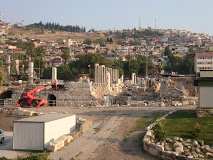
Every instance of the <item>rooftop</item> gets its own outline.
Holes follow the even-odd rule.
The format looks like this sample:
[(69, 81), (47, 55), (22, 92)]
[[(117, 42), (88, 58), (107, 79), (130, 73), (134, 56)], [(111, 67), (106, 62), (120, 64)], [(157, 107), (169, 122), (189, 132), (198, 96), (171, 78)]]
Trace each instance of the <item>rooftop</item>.
[(196, 56), (213, 56), (213, 52), (209, 52), (207, 53), (196, 53)]
[(41, 123), (48, 122), (56, 120), (63, 118), (69, 117), (70, 116), (74, 116), (71, 114), (56, 113), (52, 114), (48, 114), (32, 117), (26, 118), (14, 121), (17, 122), (32, 122), (30, 123), (35, 122), (39, 122)]

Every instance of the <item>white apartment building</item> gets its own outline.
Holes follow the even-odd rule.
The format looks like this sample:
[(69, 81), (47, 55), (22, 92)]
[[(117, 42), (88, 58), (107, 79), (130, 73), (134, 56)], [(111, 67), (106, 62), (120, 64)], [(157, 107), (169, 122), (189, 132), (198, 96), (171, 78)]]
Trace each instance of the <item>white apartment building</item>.
[(194, 66), (194, 71), (196, 72), (200, 72), (200, 70), (213, 70), (213, 52), (209, 53), (196, 53), (195, 57)]

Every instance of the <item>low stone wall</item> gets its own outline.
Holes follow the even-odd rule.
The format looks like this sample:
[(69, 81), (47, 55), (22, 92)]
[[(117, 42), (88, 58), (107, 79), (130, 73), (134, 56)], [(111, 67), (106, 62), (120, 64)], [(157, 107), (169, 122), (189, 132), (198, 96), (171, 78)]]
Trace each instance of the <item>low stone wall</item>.
[(84, 133), (92, 126), (92, 122), (88, 120), (84, 120), (85, 119), (81, 120), (77, 120), (79, 121), (77, 125), (78, 126), (79, 124), (79, 128), (76, 129), (76, 131), (70, 134), (64, 135), (55, 140), (56, 141), (50, 142), (50, 143), (48, 147), (47, 146), (47, 150), (51, 152), (55, 152), (59, 150), (70, 143), (71, 142), (75, 139), (82, 135)]
[(174, 139), (167, 138), (166, 141), (160, 142), (155, 142), (154, 130), (151, 130), (154, 126), (169, 115), (177, 111), (178, 109), (177, 107), (176, 109), (168, 113), (146, 128), (148, 130), (143, 139), (143, 147), (145, 151), (154, 156), (162, 159), (171, 160), (202, 160), (205, 158), (212, 159), (213, 157), (213, 147), (209, 147), (208, 145), (204, 145), (204, 141), (202, 140), (196, 141), (192, 141), (189, 139), (185, 141), (183, 139), (178, 137), (174, 137)]
[(199, 117), (213, 117), (213, 108), (205, 108), (197, 107), (196, 110), (198, 118)]
[(4, 108), (0, 108), (0, 128), (6, 131), (13, 131), (13, 122), (14, 120), (18, 120), (24, 118), (30, 117), (32, 116), (36, 116), (40, 114), (40, 113), (32, 111), (22, 110), (22, 108), (18, 107), (17, 108), (11, 107), (2, 107)]

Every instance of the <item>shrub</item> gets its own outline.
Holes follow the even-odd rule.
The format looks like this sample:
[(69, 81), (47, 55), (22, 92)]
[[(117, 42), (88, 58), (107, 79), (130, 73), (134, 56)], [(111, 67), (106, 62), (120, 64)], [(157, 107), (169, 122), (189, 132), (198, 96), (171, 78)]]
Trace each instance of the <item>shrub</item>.
[(192, 131), (191, 132), (192, 137), (195, 139), (197, 139), (199, 136), (202, 129), (201, 128), (201, 127), (197, 121), (194, 127), (194, 130)]
[(163, 124), (159, 123), (153, 127), (154, 134), (156, 141), (161, 141), (165, 140), (166, 136), (166, 132), (162, 129), (162, 125)]

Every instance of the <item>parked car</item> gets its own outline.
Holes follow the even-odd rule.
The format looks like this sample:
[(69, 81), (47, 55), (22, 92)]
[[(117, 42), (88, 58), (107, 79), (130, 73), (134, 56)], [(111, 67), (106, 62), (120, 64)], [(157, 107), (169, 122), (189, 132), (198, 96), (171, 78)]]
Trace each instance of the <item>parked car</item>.
[(0, 143), (4, 143), (4, 141), (5, 139), (3, 130), (0, 129)]

